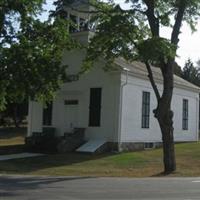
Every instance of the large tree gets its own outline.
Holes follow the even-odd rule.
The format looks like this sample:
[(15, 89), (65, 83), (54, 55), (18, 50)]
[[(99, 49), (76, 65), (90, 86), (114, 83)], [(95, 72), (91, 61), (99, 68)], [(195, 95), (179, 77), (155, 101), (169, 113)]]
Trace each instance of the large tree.
[(42, 7), (46, 0), (22, 0), (18, 1), (0, 0), (0, 109), (5, 108), (7, 102), (22, 102), (28, 98), (45, 101), (48, 101), (53, 98), (55, 90), (58, 90), (62, 82), (65, 81), (65, 72), (66, 66), (61, 66), (63, 49), (71, 49), (75, 43), (70, 38), (67, 29), (68, 25), (66, 20), (64, 20), (59, 17), (52, 17), (43, 22), (38, 19), (38, 15), (43, 11)]
[[(115, 58), (122, 57), (130, 61), (139, 60), (145, 63), (149, 75), (148, 76), (155, 94), (157, 101), (157, 106), (153, 112), (155, 117), (158, 121), (162, 133), (164, 162), (164, 173), (170, 173), (176, 170), (175, 151), (174, 147), (173, 124), (173, 113), (171, 106), (174, 84), (174, 71), (176, 52), (178, 48), (179, 38), (181, 31), (181, 27), (184, 22), (188, 23), (194, 32), (196, 23), (200, 13), (200, 0), (124, 0), (124, 2), (132, 4), (131, 5), (129, 10), (124, 10), (118, 5), (111, 1), (104, 3), (102, 1), (94, 0), (89, 1), (81, 0), (85, 3), (88, 2), (96, 7), (96, 11), (91, 12), (95, 15), (94, 20), (98, 21), (96, 32), (96, 34), (90, 43), (87, 52), (87, 56), (85, 60), (85, 67), (86, 69), (91, 67), (95, 60), (100, 57), (105, 59), (108, 63), (105, 68), (110, 68)], [(163, 79), (163, 89), (161, 93), (158, 89), (152, 71), (152, 64), (160, 69)], [(160, 33), (161, 27), (168, 27), (171, 32), (171, 38), (163, 38)], [(69, 0), (64, 1), (60, 0), (58, 2), (70, 3), (73, 2)]]

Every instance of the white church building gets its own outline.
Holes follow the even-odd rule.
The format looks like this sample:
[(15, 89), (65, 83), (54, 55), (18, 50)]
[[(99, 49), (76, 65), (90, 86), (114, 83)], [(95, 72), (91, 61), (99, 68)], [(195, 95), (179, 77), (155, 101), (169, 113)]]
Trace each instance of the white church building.
[[(150, 147), (161, 143), (162, 139), (159, 125), (157, 121), (154, 117), (153, 112), (157, 105), (157, 101), (147, 75), (147, 71), (145, 65), (139, 62), (129, 63), (121, 58), (117, 59), (114, 64), (118, 70), (106, 72), (102, 69), (104, 62), (97, 62), (92, 70), (87, 73), (77, 77), (77, 74), (80, 70), (85, 54), (84, 50), (76, 50), (68, 52), (64, 52), (63, 63), (68, 65), (67, 72), (71, 81), (65, 83), (57, 93), (56, 97), (50, 106), (46, 108), (39, 102), (29, 101), (29, 115), (28, 136), (30, 137), (33, 132), (42, 132), (43, 127), (54, 127), (57, 136), (61, 136), (75, 128), (85, 128), (85, 141), (95, 141), (100, 144), (107, 143), (119, 147), (119, 150), (131, 150), (139, 148)], [(174, 91), (172, 103), (172, 109), (174, 112), (174, 138), (176, 142), (185, 142), (198, 141), (199, 137), (199, 96), (200, 88), (190, 83), (175, 75), (174, 76)], [(77, 12), (72, 9), (68, 8), (68, 15), (78, 23), (77, 30), (72, 31), (73, 37), (85, 44), (90, 41), (93, 32), (83, 27), (87, 25), (82, 22), (88, 19), (87, 14)], [(160, 92), (162, 92), (162, 76), (159, 68), (152, 67), (154, 77)]]

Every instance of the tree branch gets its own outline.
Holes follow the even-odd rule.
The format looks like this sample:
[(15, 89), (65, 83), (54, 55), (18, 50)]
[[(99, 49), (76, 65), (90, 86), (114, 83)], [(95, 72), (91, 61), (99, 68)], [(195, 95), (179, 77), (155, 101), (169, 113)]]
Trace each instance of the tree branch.
[(154, 11), (155, 9), (155, 2), (154, 0), (148, 1), (150, 0), (144, 0), (145, 4), (146, 4), (147, 8), (146, 12), (145, 12), (148, 19), (148, 20), (150, 27), (152, 35), (153, 36), (157, 36), (158, 38), (159, 34), (159, 19), (155, 17)]
[(160, 98), (160, 93), (159, 92), (156, 84), (154, 79), (151, 67), (148, 62), (147, 60), (145, 63), (148, 73), (148, 76), (151, 83), (153, 89), (155, 93), (157, 100), (158, 101), (159, 101), (161, 97)]
[(173, 30), (171, 36), (171, 43), (177, 45), (179, 41), (178, 37), (180, 33), (180, 29), (181, 27), (184, 14), (184, 13), (186, 9), (186, 4), (184, 2), (180, 1), (180, 3), (176, 18), (175, 23), (173, 27)]

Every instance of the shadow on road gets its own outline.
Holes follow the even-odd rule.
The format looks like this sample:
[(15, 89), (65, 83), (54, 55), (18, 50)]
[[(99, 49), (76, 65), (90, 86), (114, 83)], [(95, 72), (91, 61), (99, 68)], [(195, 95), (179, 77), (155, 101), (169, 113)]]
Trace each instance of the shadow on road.
[(65, 178), (59, 177), (30, 177), (8, 176), (1, 176), (0, 179), (0, 199), (4, 197), (6, 197), (19, 196), (21, 191), (23, 194), (27, 191), (25, 190), (35, 190), (48, 187), (50, 184), (59, 182), (84, 179), (88, 179), (91, 177), (63, 177)]

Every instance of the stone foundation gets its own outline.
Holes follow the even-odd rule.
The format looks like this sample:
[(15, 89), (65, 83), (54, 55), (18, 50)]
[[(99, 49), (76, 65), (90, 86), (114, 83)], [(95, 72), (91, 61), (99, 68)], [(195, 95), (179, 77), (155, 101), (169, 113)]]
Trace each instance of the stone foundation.
[(120, 150), (123, 151), (127, 152), (130, 151), (137, 151), (145, 149), (144, 148), (144, 143), (133, 143), (125, 142), (127, 143), (122, 143), (120, 146)]
[[(129, 152), (134, 151), (138, 151), (146, 149), (147, 149), (149, 148), (145, 148), (145, 143), (140, 142), (142, 143), (125, 142), (120, 144), (120, 150), (117, 142), (114, 143), (110, 142), (108, 143), (109, 147), (109, 150), (112, 151)], [(162, 147), (162, 143), (160, 142), (154, 142), (153, 144), (153, 148), (158, 148)]]

